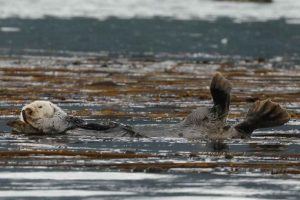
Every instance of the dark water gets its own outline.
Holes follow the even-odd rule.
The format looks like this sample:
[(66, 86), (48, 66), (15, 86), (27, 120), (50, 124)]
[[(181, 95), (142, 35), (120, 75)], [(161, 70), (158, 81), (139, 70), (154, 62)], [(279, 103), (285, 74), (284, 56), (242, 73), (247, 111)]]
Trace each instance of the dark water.
[(299, 39), (300, 26), (296, 24), (287, 24), (284, 19), (264, 22), (255, 22), (235, 23), (229, 19), (219, 19), (213, 22), (197, 20), (176, 20), (160, 18), (148, 19), (122, 19), (112, 18), (102, 21), (94, 19), (82, 18), (63, 19), (55, 18), (37, 19), (33, 20), (27, 19), (7, 18), (9, 19), (0, 19), (0, 27), (16, 27), (21, 30), (17, 32), (0, 32), (0, 48), (5, 49), (3, 53), (24, 53), (26, 49), (42, 50), (48, 52), (66, 51), (95, 52), (103, 51), (113, 54), (142, 54), (147, 52), (156, 54), (164, 52), (176, 54), (195, 53), (203, 53), (213, 55), (246, 56), (264, 58), (268, 58), (278, 56), (293, 59), (299, 55), (300, 49), (300, 37)]

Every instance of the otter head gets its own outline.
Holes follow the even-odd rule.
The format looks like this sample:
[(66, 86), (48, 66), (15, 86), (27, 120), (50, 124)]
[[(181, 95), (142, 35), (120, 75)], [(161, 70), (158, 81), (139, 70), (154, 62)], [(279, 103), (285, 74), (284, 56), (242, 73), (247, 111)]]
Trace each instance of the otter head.
[(24, 106), (22, 109), (20, 116), (20, 120), (24, 122), (33, 126), (34, 126), (34, 123), (40, 119), (48, 118), (52, 118), (54, 115), (56, 111), (56, 109), (54, 105), (51, 102), (47, 101), (36, 101)]

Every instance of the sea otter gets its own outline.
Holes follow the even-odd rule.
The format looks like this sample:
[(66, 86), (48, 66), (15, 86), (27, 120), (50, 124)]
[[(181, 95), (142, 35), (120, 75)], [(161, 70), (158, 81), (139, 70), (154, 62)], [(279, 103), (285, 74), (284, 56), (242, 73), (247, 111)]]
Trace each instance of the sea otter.
[(112, 122), (102, 123), (104, 124), (89, 123), (84, 120), (77, 117), (67, 115), (61, 108), (49, 101), (35, 101), (23, 107), (20, 114), (19, 119), (13, 121), (7, 122), (8, 126), (12, 127), (12, 131), (16, 133), (39, 134), (55, 134), (64, 133), (69, 130), (72, 130), (78, 128), (90, 130), (103, 131), (116, 128), (120, 128), (124, 131), (130, 131), (129, 127), (118, 123)]
[(231, 126), (225, 122), (229, 111), (230, 99), (230, 94), (232, 87), (231, 83), (220, 73), (216, 73), (213, 77), (210, 86), (210, 90), (213, 101), (213, 107), (201, 107), (196, 109), (181, 122), (175, 125), (149, 126), (135, 127), (134, 131), (139, 133), (148, 137), (182, 137), (192, 139), (200, 139), (221, 140), (233, 138), (249, 138), (254, 130), (261, 128), (268, 128), (282, 125), (289, 121), (290, 117), (287, 111), (278, 104), (273, 102), (269, 99), (261, 101), (256, 101), (250, 108), (244, 120), (239, 124)]
[(220, 140), (234, 138), (241, 138), (250, 137), (252, 132), (256, 129), (279, 126), (289, 121), (290, 117), (286, 110), (281, 107), (280, 105), (269, 100), (259, 101), (255, 102), (249, 110), (244, 121), (234, 126), (230, 126), (226, 124), (226, 119), (229, 111), (230, 99), (230, 94), (232, 87), (229, 81), (223, 77), (221, 73), (216, 73), (213, 77), (211, 82), (210, 89), (214, 105), (211, 107), (202, 107), (195, 110), (190, 114), (180, 123), (174, 125), (138, 126), (132, 127), (115, 123), (102, 124), (88, 123), (80, 118), (69, 116), (60, 108), (54, 104), (48, 101), (35, 101), (23, 107), (20, 116), (19, 120), (7, 123), (12, 127), (15, 132), (31, 133), (62, 133), (72, 129), (79, 128), (99, 131), (99, 134), (110, 137), (110, 133), (116, 131), (115, 127), (121, 127), (123, 131), (125, 130), (128, 134), (111, 134), (115, 136), (121, 136), (125, 135), (129, 136), (150, 137), (182, 137), (192, 139), (203, 139)]

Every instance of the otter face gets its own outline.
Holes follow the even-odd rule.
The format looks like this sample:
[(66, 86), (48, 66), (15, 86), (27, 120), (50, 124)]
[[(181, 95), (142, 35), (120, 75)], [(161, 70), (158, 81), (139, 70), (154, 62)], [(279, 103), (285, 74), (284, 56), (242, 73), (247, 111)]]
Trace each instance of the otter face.
[(35, 101), (23, 107), (21, 112), (20, 119), (22, 121), (29, 124), (33, 125), (34, 123), (35, 122), (40, 119), (49, 118), (53, 117), (55, 113), (55, 107), (51, 102), (47, 101)]

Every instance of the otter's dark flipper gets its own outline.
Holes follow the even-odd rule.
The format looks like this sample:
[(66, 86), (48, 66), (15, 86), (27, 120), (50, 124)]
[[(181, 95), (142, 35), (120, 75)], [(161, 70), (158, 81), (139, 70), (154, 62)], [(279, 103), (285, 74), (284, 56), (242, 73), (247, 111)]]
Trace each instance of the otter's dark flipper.
[(7, 125), (12, 128), (12, 133), (16, 133), (33, 134), (43, 134), (43, 132), (42, 131), (35, 128), (31, 126), (31, 125), (24, 122), (19, 119), (18, 119), (11, 121), (7, 122)]
[(219, 115), (222, 117), (226, 117), (228, 113), (229, 109), (230, 101), (230, 94), (232, 87), (231, 83), (225, 78), (223, 77), (221, 73), (218, 72), (213, 76), (210, 87), (210, 91), (213, 99), (214, 105), (215, 107), (219, 109)]
[(278, 126), (282, 125), (287, 122), (289, 121), (290, 117), (287, 111), (278, 104), (271, 101), (272, 100), (266, 99), (268, 100), (260, 101), (256, 101), (249, 110), (244, 121), (239, 124), (235, 126), (235, 129), (240, 132), (243, 133), (250, 135), (255, 129), (262, 128), (266, 128)]
[(75, 127), (87, 130), (104, 131), (110, 129), (114, 128), (118, 126), (118, 124), (113, 123), (105, 124), (89, 123), (85, 124), (80, 124)]
[[(77, 123), (78, 122), (74, 128), (79, 128), (87, 130), (100, 131), (105, 131), (119, 127), (120, 129), (119, 131), (123, 132), (123, 133), (122, 137), (127, 135), (131, 137), (143, 137), (141, 134), (135, 131), (134, 131), (133, 127), (120, 123), (109, 121), (110, 122), (99, 124), (101, 123), (88, 123), (85, 121), (81, 119), (77, 118)], [(75, 117), (71, 117), (74, 119), (76, 119)]]
[(114, 122), (102, 124), (96, 123), (89, 123), (86, 121), (80, 118), (72, 116), (68, 116), (64, 119), (70, 124), (70, 128), (67, 130), (76, 129), (74, 128), (79, 128), (87, 130), (104, 131), (113, 128), (117, 127), (119, 125), (116, 123), (112, 123)]

